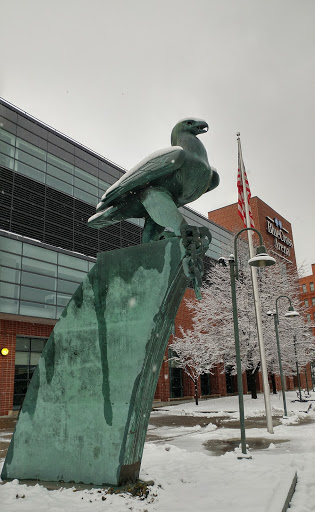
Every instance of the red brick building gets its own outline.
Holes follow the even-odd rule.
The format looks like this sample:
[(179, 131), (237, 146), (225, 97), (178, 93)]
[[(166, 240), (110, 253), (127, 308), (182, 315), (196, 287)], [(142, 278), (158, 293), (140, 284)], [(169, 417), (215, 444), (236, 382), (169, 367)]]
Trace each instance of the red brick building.
[[(258, 197), (256, 196), (251, 198), (251, 208), (256, 229), (261, 232), (265, 245), (271, 253), (275, 253), (279, 257), (287, 264), (296, 266), (296, 262), (291, 223)], [(244, 228), (242, 220), (238, 214), (238, 202), (230, 205), (208, 212), (208, 218), (232, 232), (236, 232)], [(252, 237), (256, 237), (256, 245), (258, 245), (258, 238), (255, 233)]]
[[(276, 211), (258, 197), (255, 196), (251, 198), (251, 206), (255, 227), (262, 235), (264, 243), (270, 255), (275, 255), (280, 258), (289, 268), (296, 268), (296, 261), (292, 229), (291, 223)], [(238, 213), (238, 202), (230, 205), (208, 212), (209, 219), (235, 233), (244, 228), (243, 222)], [(310, 307), (308, 320), (315, 320), (315, 294), (314, 290), (315, 278), (315, 265), (311, 265), (313, 274), (301, 279), (301, 288), (303, 292), (302, 299), (307, 301)], [(287, 386), (289, 390), (297, 386), (297, 379), (287, 378)], [(306, 388), (306, 381), (304, 373), (300, 375), (301, 381), (301, 386)], [(254, 232), (253, 236), (254, 242), (254, 246), (259, 246), (259, 241), (258, 237)], [(307, 368), (308, 382), (311, 382), (311, 369), (309, 364)], [(276, 376), (276, 384), (278, 389), (281, 389), (280, 377)]]
[(300, 279), (301, 293), (301, 299), (302, 301), (308, 309), (306, 319), (313, 327), (313, 333), (315, 336), (315, 264), (312, 264), (312, 274), (311, 274)]

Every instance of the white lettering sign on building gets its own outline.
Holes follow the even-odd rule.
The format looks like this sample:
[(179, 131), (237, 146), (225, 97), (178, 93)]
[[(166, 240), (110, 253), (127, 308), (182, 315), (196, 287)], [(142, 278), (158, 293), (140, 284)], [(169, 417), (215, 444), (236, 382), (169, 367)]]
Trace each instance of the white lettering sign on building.
[(293, 246), (292, 240), (286, 235), (284, 231), (288, 232), (282, 228), (281, 222), (276, 219), (273, 220), (267, 217), (267, 232), (273, 236), (274, 236), (274, 245), (277, 250), (290, 257), (290, 250)]

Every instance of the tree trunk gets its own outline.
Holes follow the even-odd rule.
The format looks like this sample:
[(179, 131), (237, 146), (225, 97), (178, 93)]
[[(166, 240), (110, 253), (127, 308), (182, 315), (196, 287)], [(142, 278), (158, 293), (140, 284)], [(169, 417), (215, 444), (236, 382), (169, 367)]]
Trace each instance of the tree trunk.
[(272, 386), (273, 394), (277, 394), (276, 383), (275, 379), (275, 375), (273, 374), (271, 374), (271, 378)]
[(251, 392), (251, 398), (253, 399), (257, 399), (257, 395), (256, 378), (256, 374), (257, 376), (258, 369), (257, 369), (253, 372), (249, 370), (247, 372), (247, 379), (249, 391)]
[(198, 379), (196, 379), (194, 380), (195, 390), (195, 402), (197, 406), (198, 404)]

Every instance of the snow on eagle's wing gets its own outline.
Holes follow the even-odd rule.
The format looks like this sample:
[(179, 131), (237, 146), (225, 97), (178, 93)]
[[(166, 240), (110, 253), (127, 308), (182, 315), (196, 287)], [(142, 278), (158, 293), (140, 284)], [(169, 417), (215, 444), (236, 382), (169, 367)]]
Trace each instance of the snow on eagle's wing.
[(182, 165), (185, 159), (185, 151), (179, 146), (174, 146), (151, 154), (143, 160), (136, 166), (127, 172), (109, 188), (105, 192), (96, 208), (97, 211), (103, 210), (109, 206), (118, 198), (129, 192), (133, 191), (139, 187), (144, 186), (155, 180), (173, 173)]

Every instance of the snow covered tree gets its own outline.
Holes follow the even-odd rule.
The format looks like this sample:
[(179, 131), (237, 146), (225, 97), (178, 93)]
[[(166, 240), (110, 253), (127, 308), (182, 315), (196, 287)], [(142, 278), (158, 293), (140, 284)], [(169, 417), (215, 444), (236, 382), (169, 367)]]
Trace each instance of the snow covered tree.
[[(211, 270), (202, 289), (203, 301), (187, 301), (187, 307), (193, 310), (193, 324), (191, 329), (187, 331), (181, 330), (181, 335), (175, 338), (171, 348), (177, 352), (176, 363), (196, 382), (201, 373), (211, 373), (212, 368), (220, 363), (224, 363), (224, 369), (230, 368), (232, 374), (236, 374), (234, 331), (229, 268), (216, 263)], [(314, 338), (311, 334), (309, 327), (305, 322), (305, 306), (300, 302), (299, 293), (298, 275), (279, 260), (276, 265), (259, 271), (259, 283), (267, 367), (270, 373), (279, 375), (279, 367), (275, 334), (273, 319), (267, 315), (267, 311), (275, 309), (277, 298), (281, 295), (288, 296), (301, 316), (290, 319), (284, 318), (284, 313), (288, 311), (289, 302), (286, 298), (278, 300), (279, 334), (283, 369), (286, 376), (296, 374), (296, 359), (302, 366), (314, 359)], [(250, 270), (247, 263), (248, 257), (244, 244), (240, 244), (239, 259), (240, 263), (239, 276), (236, 285), (242, 371), (246, 371), (248, 376), (253, 376), (252, 396), (255, 397), (255, 376), (260, 366), (260, 359)]]

